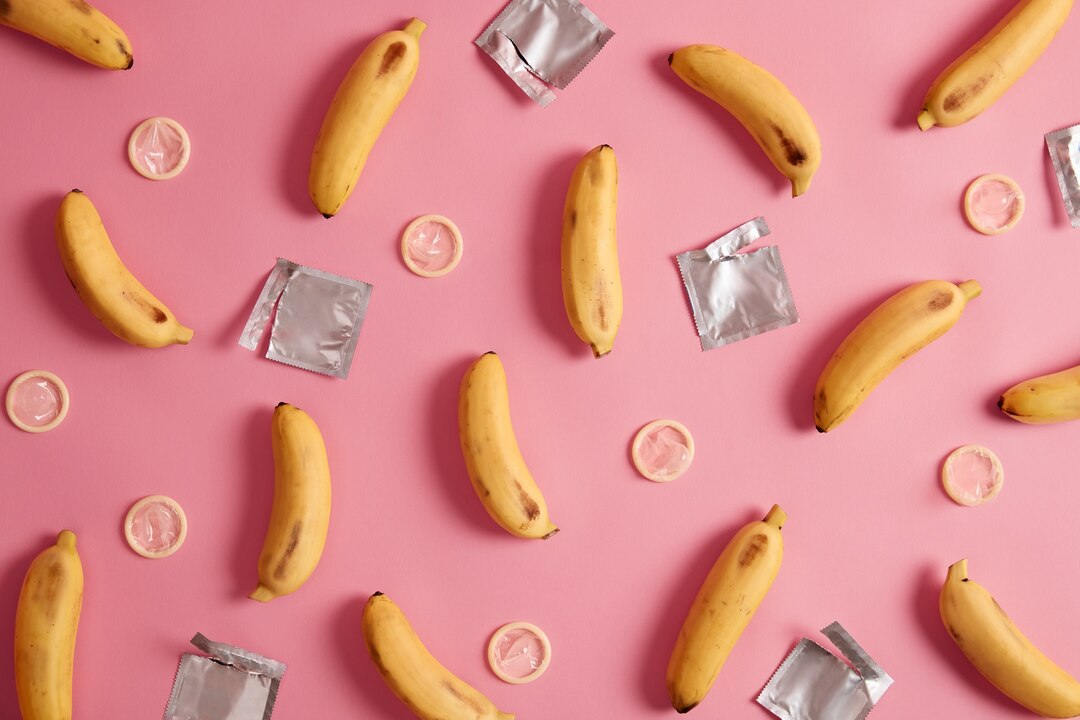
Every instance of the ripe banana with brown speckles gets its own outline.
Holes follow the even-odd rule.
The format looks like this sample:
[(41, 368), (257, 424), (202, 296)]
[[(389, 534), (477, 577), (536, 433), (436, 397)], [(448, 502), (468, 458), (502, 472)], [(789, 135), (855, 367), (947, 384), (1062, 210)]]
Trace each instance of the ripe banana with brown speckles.
[(279, 403), (274, 411), (271, 427), (272, 448), (275, 468), (274, 495), (269, 526), (258, 564), (259, 584), (249, 597), (264, 602), (294, 592), (304, 584), (316, 568), (324, 548), (328, 531), (331, 507), (331, 482), (326, 448), (319, 428), (307, 413), (286, 403)]
[(667, 58), (671, 69), (689, 85), (725, 108), (746, 128), (778, 170), (791, 181), (793, 198), (808, 190), (821, 161), (821, 142), (816, 128), (808, 112), (783, 83), (767, 71), (732, 51), (714, 45), (691, 45), (678, 50)]
[(770, 588), (780, 568), (783, 556), (783, 539), (781, 531), (787, 515), (775, 504), (762, 521), (751, 522), (740, 529), (729, 542), (713, 566), (696, 596), (680, 631), (667, 668), (667, 688), (672, 706), (680, 713), (686, 713), (698, 705), (710, 690), (724, 663)]
[(500, 712), (491, 700), (452, 673), (436, 660), (420, 639), (400, 608), (385, 594), (377, 592), (368, 599), (363, 611), (362, 620), (363, 636), (370, 656), (380, 675), (395, 696), (421, 720), (514, 720), (514, 714)]
[(82, 565), (76, 548), (76, 535), (65, 529), (59, 533), (56, 543), (42, 552), (32, 561), (24, 580), (16, 609), (14, 669), (17, 698), (23, 720), (70, 720), (72, 716), (72, 681), (75, 644), (82, 603), (84, 582)]
[(1058, 372), (1024, 381), (1007, 390), (999, 399), (998, 406), (1006, 415), (1020, 422), (1031, 424), (1048, 424), (1080, 419), (1080, 365)]
[(427, 25), (414, 17), (403, 29), (382, 33), (369, 44), (354, 63), (339, 87), (323, 123), (315, 145), (309, 172), (309, 194), (317, 210), (327, 219), (337, 214), (355, 187), (369, 154), (382, 131), (409, 90), (419, 65), (419, 39)]
[(62, 201), (57, 215), (55, 229), (60, 255), (68, 278), (85, 305), (114, 335), (133, 345), (154, 348), (175, 344), (188, 344), (194, 332), (179, 323), (174, 315), (129, 272), (115, 251), (96, 208), (85, 194), (76, 189), (68, 193)]
[(1027, 71), (1046, 49), (1070, 13), (1074, 0), (1022, 0), (980, 40), (944, 70), (931, 85), (917, 119), (920, 129), (924, 131), (934, 126), (950, 127), (969, 121), (990, 107)]
[(828, 432), (843, 422), (898, 365), (950, 329), (960, 317), (967, 303), (981, 293), (981, 286), (972, 279), (956, 285), (942, 280), (932, 280), (915, 284), (896, 293), (871, 312), (843, 341), (830, 359), (818, 380), (813, 399), (815, 425), (819, 432)]
[(551, 522), (543, 495), (526, 466), (516, 440), (510, 418), (507, 379), (501, 361), (494, 352), (488, 352), (475, 361), (467, 371), (461, 383), (459, 399), (459, 436), (467, 470), (475, 490), (488, 513), (504, 529), (518, 537), (547, 539), (559, 529)]
[(112, 20), (83, 0), (0, 0), (0, 23), (36, 37), (98, 67), (115, 70), (124, 70), (132, 67), (133, 61), (130, 42), (125, 34)]
[(945, 627), (960, 649), (982, 675), (1008, 697), (1038, 715), (1051, 718), (1071, 718), (1080, 716), (1080, 683), (1043, 654), (1014, 624), (986, 589), (968, 578), (966, 558), (950, 566), (939, 599), (940, 614)]
[(614, 151), (607, 145), (601, 145), (587, 153), (575, 168), (564, 205), (561, 257), (562, 280), (564, 303), (569, 320), (577, 336), (590, 347), (597, 359), (611, 351), (622, 317), (623, 303), (616, 238), (616, 217), (618, 182), (618, 170)]

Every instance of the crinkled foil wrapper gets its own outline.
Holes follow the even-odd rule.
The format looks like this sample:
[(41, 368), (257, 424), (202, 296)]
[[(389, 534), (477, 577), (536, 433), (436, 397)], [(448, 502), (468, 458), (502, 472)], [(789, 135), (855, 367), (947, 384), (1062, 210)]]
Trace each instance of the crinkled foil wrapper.
[(783, 720), (864, 720), (894, 681), (856, 642), (837, 621), (821, 630), (851, 664), (850, 666), (816, 643), (805, 638), (799, 642), (774, 674), (757, 699), (758, 703)]
[(717, 239), (704, 249), (682, 253), (676, 258), (689, 298), (695, 323), (703, 350), (709, 350), (798, 322), (799, 318), (777, 246), (770, 246), (744, 253), (736, 252), (770, 233), (764, 218), (758, 217)]
[(274, 319), (266, 357), (295, 367), (344, 379), (348, 374), (373, 288), (370, 284), (311, 268), (280, 258), (268, 278), (239, 340), (240, 346), (256, 351), (271, 315)]
[(564, 90), (569, 84), (600, 51), (614, 33), (610, 28), (578, 0), (512, 0), (475, 41), (529, 97), (544, 107), (557, 98), (551, 86)]
[(1046, 134), (1045, 138), (1055, 171), (1061, 193), (1072, 227), (1080, 227), (1080, 124)]
[(210, 657), (186, 653), (182, 655), (170, 699), (163, 720), (270, 720), (280, 684), (286, 669), (285, 664), (241, 648), (211, 641), (197, 633), (191, 642)]

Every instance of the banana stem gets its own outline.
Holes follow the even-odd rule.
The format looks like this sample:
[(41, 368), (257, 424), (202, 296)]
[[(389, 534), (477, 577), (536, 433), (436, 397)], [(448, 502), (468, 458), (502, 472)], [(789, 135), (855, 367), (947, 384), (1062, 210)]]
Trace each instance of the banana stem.
[(180, 326), (176, 333), (176, 339), (178, 344), (187, 345), (193, 337), (193, 330), (184, 326)]
[(936, 121), (927, 109), (923, 109), (918, 115), (917, 120), (918, 125), (921, 131), (925, 131), (932, 127), (936, 124)]
[(265, 603), (273, 599), (278, 596), (274, 592), (260, 583), (259, 586), (248, 596), (252, 599)]
[(418, 40), (428, 25), (417, 18), (412, 18), (407, 24), (403, 30), (404, 32), (413, 36)]
[(946, 582), (955, 581), (966, 581), (968, 577), (967, 559), (965, 558), (955, 563), (948, 568)]
[(62, 548), (74, 548), (76, 545), (76, 536), (71, 530), (62, 530), (58, 535), (56, 545)]
[(964, 295), (966, 302), (979, 296), (983, 290), (977, 281), (971, 280), (961, 282), (958, 286)]
[(787, 518), (786, 513), (779, 506), (774, 504), (765, 517), (763, 521), (767, 524), (771, 525), (781, 530)]

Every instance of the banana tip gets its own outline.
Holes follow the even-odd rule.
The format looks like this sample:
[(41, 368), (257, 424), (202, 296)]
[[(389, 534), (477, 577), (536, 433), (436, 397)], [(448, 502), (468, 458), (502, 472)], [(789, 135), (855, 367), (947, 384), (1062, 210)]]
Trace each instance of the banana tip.
[(669, 66), (673, 63), (674, 53), (668, 55), (667, 61), (669, 65)]
[(376, 597), (385, 595), (384, 594), (384, 593), (380, 591), (377, 591), (373, 593), (371, 597)]
[(546, 540), (550, 538), (559, 532), (559, 527), (555, 527), (541, 537), (542, 540)]
[(56, 544), (61, 547), (73, 548), (76, 544), (76, 535), (72, 531), (64, 529), (58, 535)]
[(321, 213), (324, 218), (326, 219), (330, 219), (334, 217), (335, 216), (331, 213)]
[(182, 326), (177, 330), (176, 343), (183, 345), (187, 345), (192, 339), (194, 331), (186, 327)]
[(287, 405), (288, 405), (288, 403), (283, 401), (281, 402), (280, 402), (274, 407), (281, 407)]
[(133, 56), (129, 55), (128, 54), (128, 58), (127, 63), (123, 69), (126, 70), (130, 69), (133, 67), (134, 61)]
[(263, 603), (268, 602), (278, 596), (274, 592), (264, 586), (261, 583), (248, 597), (252, 599)]
[(917, 124), (921, 131), (926, 131), (936, 124), (933, 117), (928, 110), (924, 108), (919, 114), (917, 118)]

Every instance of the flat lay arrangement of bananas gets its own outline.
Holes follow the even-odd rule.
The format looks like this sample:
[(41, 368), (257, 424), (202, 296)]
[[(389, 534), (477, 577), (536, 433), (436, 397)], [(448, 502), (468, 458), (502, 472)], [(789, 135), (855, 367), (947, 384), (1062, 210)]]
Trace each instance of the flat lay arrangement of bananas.
[[(684, 714), (702, 703), (780, 572), (787, 514), (775, 504), (762, 519), (743, 526), (729, 541), (698, 590), (676, 638), (666, 669), (666, 689), (673, 709)], [(378, 35), (363, 51), (343, 78), (323, 121), (311, 157), (307, 187), (314, 208), (327, 219), (338, 215), (355, 189), (376, 142), (406, 96), (418, 71), (424, 22), (414, 17), (403, 28)], [(838, 346), (819, 376), (812, 399), (814, 425), (820, 433), (832, 432), (855, 412), (896, 368), (952, 328), (983, 288), (975, 281), (926, 280), (900, 290), (867, 315)], [(623, 316), (623, 290), (616, 230), (619, 172), (614, 148), (604, 143), (583, 154), (569, 180), (562, 217), (561, 274), (563, 303), (571, 329), (597, 359), (612, 353)], [(331, 506), (330, 464), (322, 433), (309, 413), (282, 402), (272, 411), (271, 440), (274, 465), (273, 504), (251, 598), (264, 603), (297, 592), (315, 572), (327, 541)], [(29, 564), (18, 600), (15, 622), (15, 687), (23, 720), (71, 720), (75, 641), (81, 612), (84, 580), (74, 532), (65, 530)], [(526, 464), (511, 420), (508, 375), (498, 354), (487, 351), (471, 364), (461, 381), (458, 399), (459, 445), (473, 491), (491, 519), (515, 538), (548, 539), (558, 533), (539, 485)], [(807, 192), (821, 163), (821, 138), (807, 109), (777, 77), (729, 48), (695, 43), (672, 52), (667, 63), (679, 78), (735, 117), (790, 185), (793, 198)], [(1035, 714), (1053, 718), (1080, 717), (1080, 683), (1037, 649), (1012, 622), (988, 591), (968, 577), (966, 559), (949, 567), (938, 606), (945, 629), (979, 672), (1005, 695)], [(56, 214), (55, 233), (61, 265), (83, 305), (116, 337), (136, 347), (153, 348), (189, 344), (194, 334), (126, 268), (88, 195), (76, 188), (65, 195)], [(1021, 0), (995, 27), (936, 77), (917, 116), (918, 128), (951, 127), (970, 121), (993, 105), (1041, 56), (1071, 13), (1072, 0)], [(398, 605), (377, 591), (362, 608), (362, 639), (378, 672), (393, 694), (421, 720), (515, 720), (434, 658)], [(125, 70), (133, 68), (132, 44), (117, 24), (83, 0), (0, 0), (0, 24), (37, 37), (98, 68)], [(1017, 383), (1000, 395), (998, 406), (1004, 415), (1025, 424), (1052, 424), (1080, 418), (1080, 370), (1080, 365)], [(527, 377), (528, 367), (516, 367), (513, 374)]]

